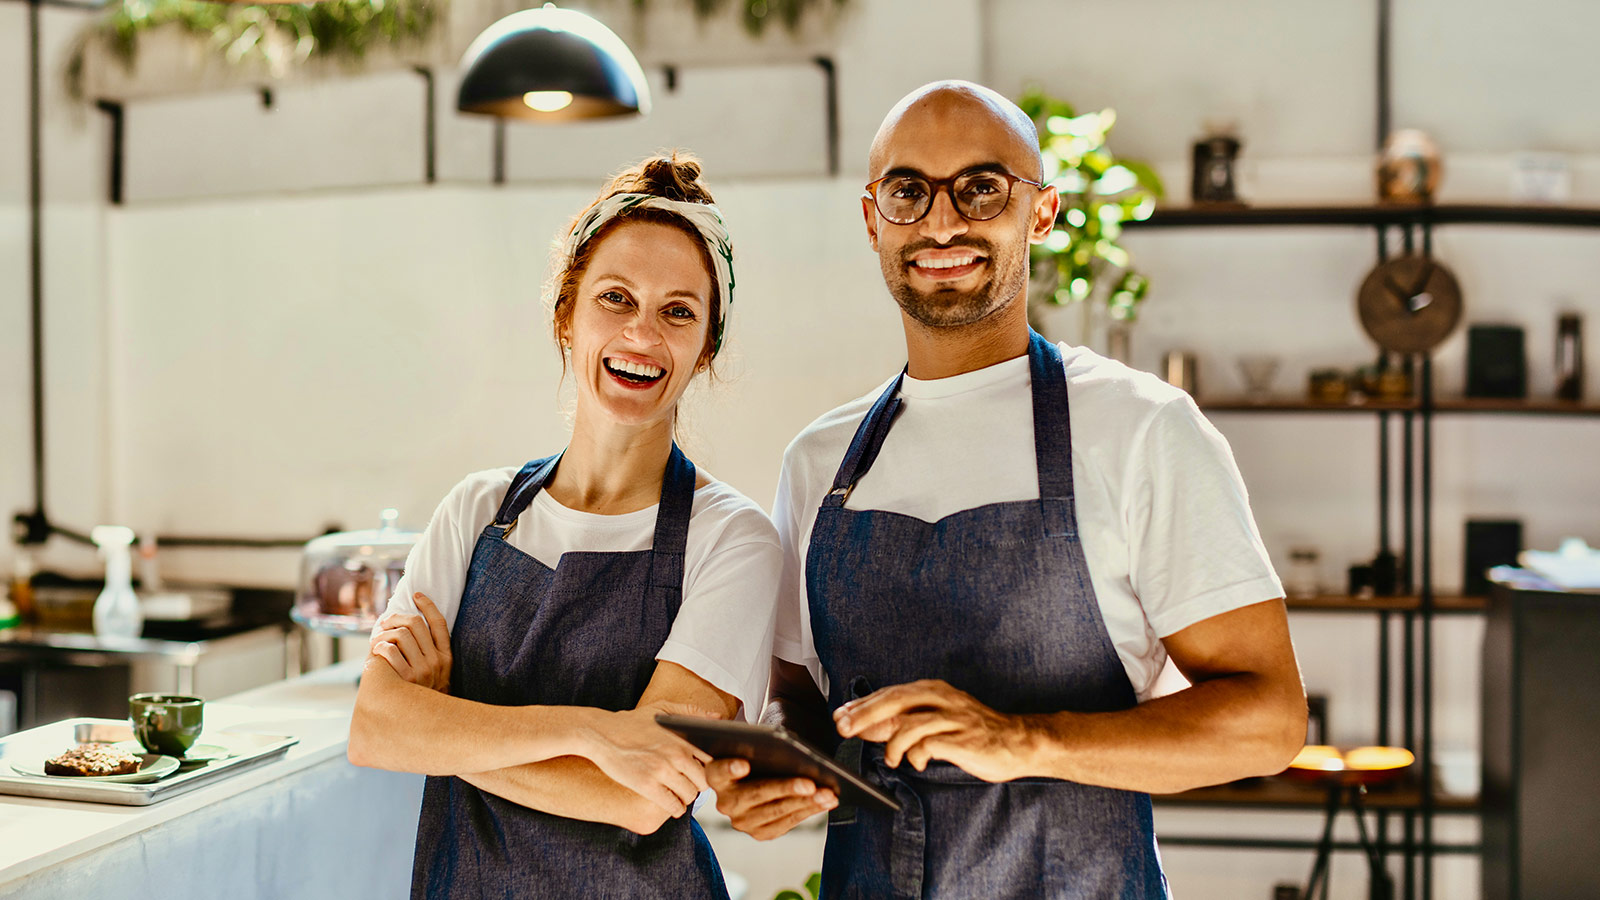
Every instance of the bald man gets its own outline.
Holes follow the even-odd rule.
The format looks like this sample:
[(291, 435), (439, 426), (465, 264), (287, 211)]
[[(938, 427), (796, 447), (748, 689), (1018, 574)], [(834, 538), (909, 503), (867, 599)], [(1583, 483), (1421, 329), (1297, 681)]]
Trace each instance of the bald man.
[[(1160, 898), (1168, 896), (1153, 832), (1150, 795), (1282, 771), (1303, 742), (1306, 706), (1277, 579), (1258, 535), (1230, 449), (1183, 391), (1080, 347), (1052, 345), (1030, 331), (1026, 317), (1027, 247), (1049, 235), (1060, 205), (1055, 188), (1044, 184), (1035, 126), (1011, 101), (975, 83), (939, 82), (912, 92), (890, 111), (873, 143), (861, 209), (887, 285), (902, 314), (908, 367), (878, 389), (819, 418), (793, 441), (785, 455), (774, 511), (786, 555), (768, 720), (824, 742), (901, 804), (900, 812), (841, 808), (833, 793), (805, 780), (746, 781), (747, 762), (719, 759), (707, 770), (721, 809), (741, 831), (769, 840), (822, 811), (831, 811), (822, 875), (824, 898)], [(1152, 699), (1157, 674), (1170, 657), (1191, 685)]]

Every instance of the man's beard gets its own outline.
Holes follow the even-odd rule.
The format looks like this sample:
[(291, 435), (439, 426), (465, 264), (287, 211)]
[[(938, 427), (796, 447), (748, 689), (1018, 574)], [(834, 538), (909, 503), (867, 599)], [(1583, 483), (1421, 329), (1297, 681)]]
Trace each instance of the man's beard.
[[(981, 239), (969, 239), (946, 244), (925, 240), (910, 243), (892, 254), (880, 254), (880, 263), (885, 281), (892, 295), (904, 313), (922, 325), (933, 328), (954, 328), (978, 322), (1004, 306), (1026, 289), (1027, 271), (1022, 253), (997, 254), (993, 244)], [(952, 247), (967, 247), (985, 258), (990, 275), (977, 289), (967, 292), (940, 288), (927, 294), (910, 285), (906, 272), (912, 254), (931, 248), (947, 249)]]

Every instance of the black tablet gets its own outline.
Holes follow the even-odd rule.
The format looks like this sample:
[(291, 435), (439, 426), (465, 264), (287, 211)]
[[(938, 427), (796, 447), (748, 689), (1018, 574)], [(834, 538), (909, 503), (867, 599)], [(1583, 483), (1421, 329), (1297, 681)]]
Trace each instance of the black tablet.
[(667, 714), (658, 714), (655, 720), (718, 759), (742, 758), (750, 762), (752, 778), (802, 777), (835, 791), (842, 804), (898, 811), (900, 806), (892, 797), (842, 767), (827, 755), (782, 727)]

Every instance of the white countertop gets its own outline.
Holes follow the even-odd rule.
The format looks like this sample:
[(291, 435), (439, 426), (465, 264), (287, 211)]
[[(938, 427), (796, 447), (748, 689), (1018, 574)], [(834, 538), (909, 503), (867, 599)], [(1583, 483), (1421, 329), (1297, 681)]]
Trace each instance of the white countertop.
[(332, 759), (344, 758), (361, 660), (354, 660), (206, 704), (205, 731), (241, 731), (294, 735), (300, 739), (283, 758), (218, 780), (176, 797), (142, 807), (124, 806), (0, 795), (0, 886), (151, 828), (201, 808)]

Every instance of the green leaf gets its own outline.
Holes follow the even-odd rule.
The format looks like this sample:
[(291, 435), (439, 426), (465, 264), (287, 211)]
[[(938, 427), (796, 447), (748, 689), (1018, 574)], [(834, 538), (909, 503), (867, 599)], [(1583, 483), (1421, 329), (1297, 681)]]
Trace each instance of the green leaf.
[(821, 896), (821, 876), (820, 871), (811, 873), (803, 885), (815, 900), (820, 900)]
[(1164, 186), (1158, 174), (1146, 163), (1139, 161), (1124, 159), (1118, 159), (1119, 164), (1133, 173), (1139, 185), (1152, 193), (1158, 198), (1164, 197)]

